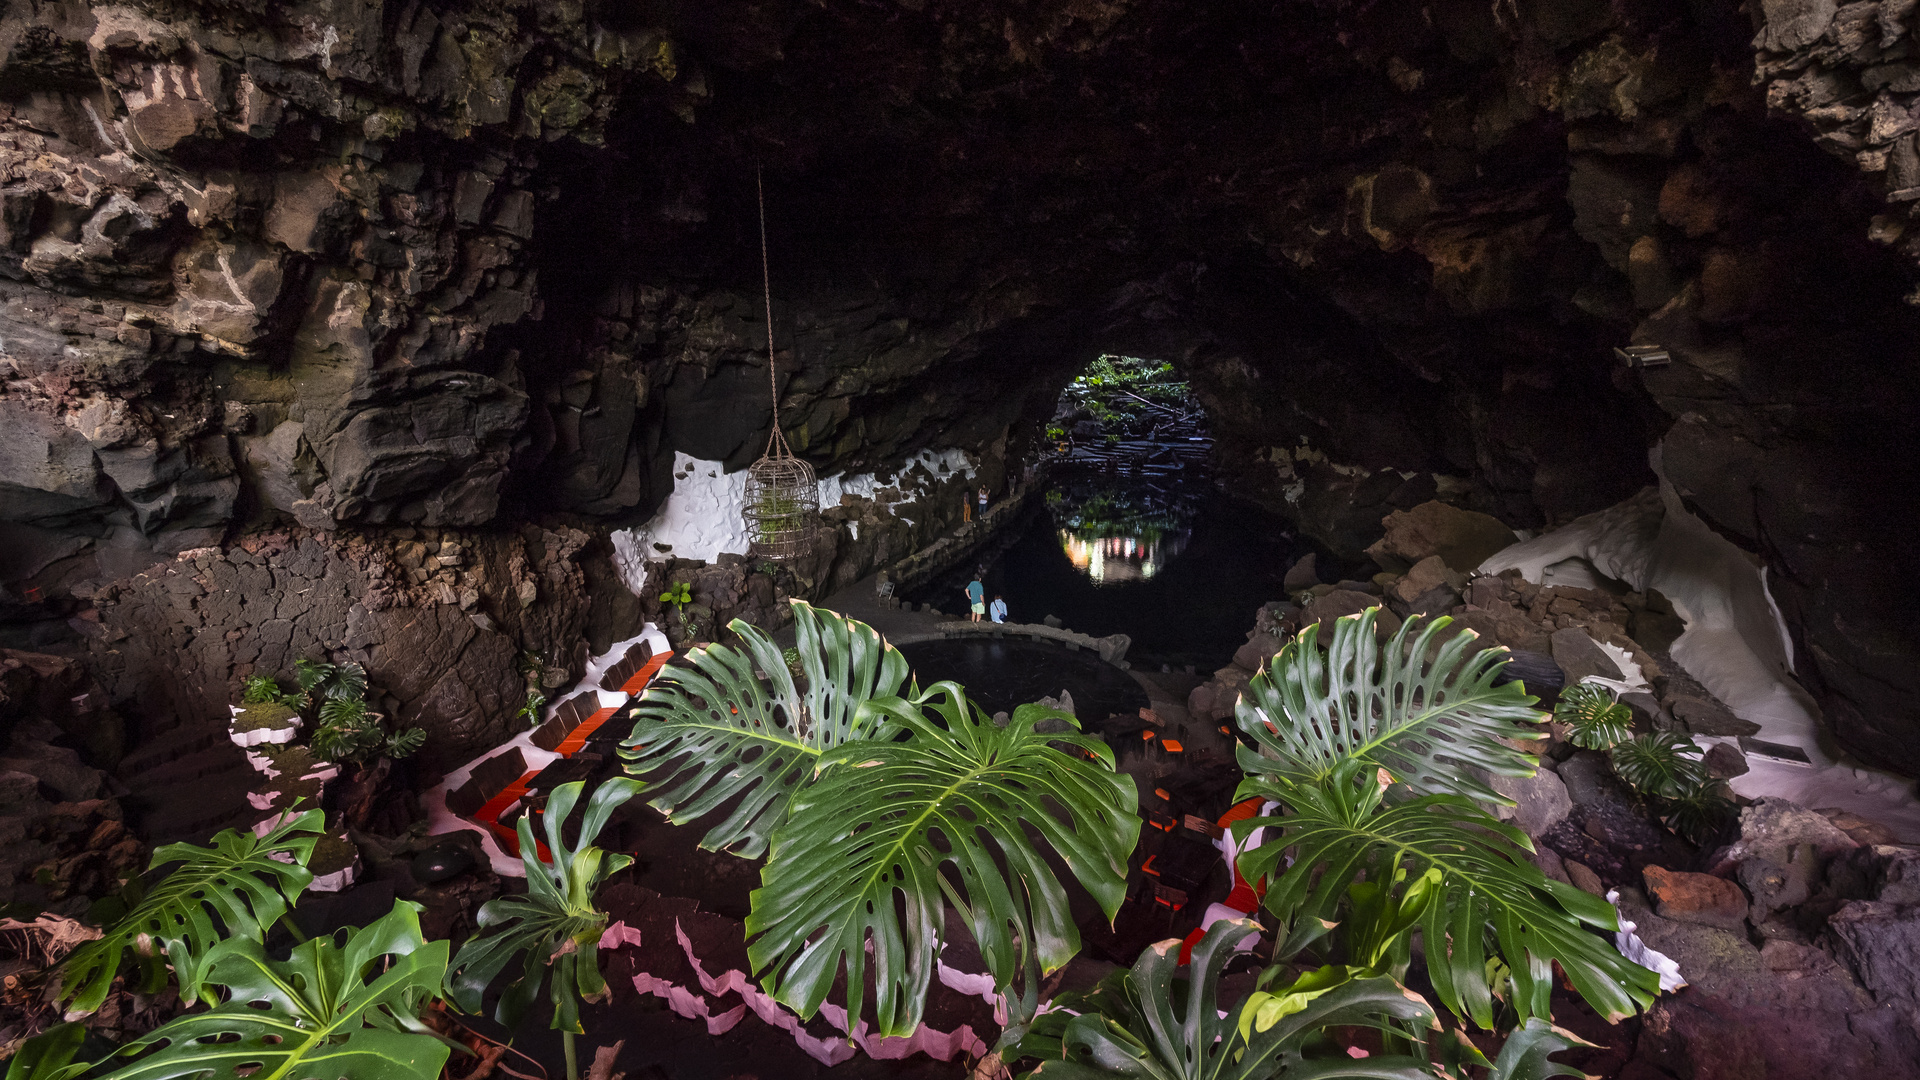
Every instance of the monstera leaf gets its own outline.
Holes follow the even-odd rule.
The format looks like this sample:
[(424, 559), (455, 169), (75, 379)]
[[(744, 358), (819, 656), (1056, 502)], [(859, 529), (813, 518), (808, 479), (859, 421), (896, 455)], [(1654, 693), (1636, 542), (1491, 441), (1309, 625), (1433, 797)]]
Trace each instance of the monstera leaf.
[(731, 814), (710, 826), (700, 846), (755, 858), (765, 853), (770, 836), (784, 818), (793, 789), (815, 768), (822, 753), (849, 740), (884, 735), (885, 718), (861, 707), (872, 699), (897, 695), (910, 673), (905, 658), (869, 626), (795, 600), (793, 608), (804, 689), (799, 685), (780, 648), (759, 628), (736, 620), (730, 627), (744, 642), (744, 650), (718, 645), (690, 652), (686, 666), (667, 666), (641, 696), (631, 736), (621, 747), (630, 774), (658, 774), (650, 804), (679, 825), (700, 819), (737, 799)]
[(1583, 1080), (1593, 1080), (1580, 1070), (1549, 1060), (1549, 1054), (1577, 1047), (1591, 1047), (1595, 1045), (1553, 1025), (1549, 1021), (1535, 1017), (1509, 1034), (1491, 1067), (1487, 1080), (1550, 1080), (1555, 1077), (1574, 1077)]
[(1512, 804), (1473, 775), (1472, 768), (1503, 776), (1527, 777), (1536, 771), (1530, 756), (1502, 744), (1499, 739), (1545, 739), (1536, 726), (1546, 717), (1529, 707), (1535, 702), (1518, 683), (1493, 684), (1506, 650), (1469, 651), (1474, 639), (1471, 630), (1445, 636), (1451, 620), (1410, 618), (1384, 646), (1377, 642), (1373, 627), (1378, 608), (1336, 620), (1330, 645), (1324, 652), (1317, 645), (1318, 624), (1307, 627), (1255, 677), (1235, 707), (1236, 724), (1263, 752), (1240, 746), (1237, 761), (1247, 773), (1322, 780), (1345, 761), (1364, 761), (1383, 769), (1418, 794), (1458, 794), (1488, 802)]
[(1569, 726), (1569, 741), (1583, 748), (1605, 750), (1632, 737), (1632, 713), (1629, 707), (1616, 701), (1608, 688), (1592, 683), (1579, 683), (1562, 691), (1554, 712), (1554, 719)]
[[(149, 869), (176, 862), (182, 864), (148, 892), (139, 904), (100, 938), (81, 945), (60, 965), (61, 997), (71, 1012), (90, 1013), (105, 1001), (124, 954), (132, 948), (141, 971), (140, 990), (149, 994), (164, 987), (166, 965), (173, 967), (183, 1000), (202, 995), (200, 983), (205, 956), (224, 938), (260, 939), (313, 879), (304, 865), (325, 825), (322, 811), (313, 810), (282, 822), (262, 837), (225, 829), (214, 837), (211, 849), (178, 842), (155, 850)], [(165, 953), (165, 962), (140, 942), (149, 939)]]
[(77, 1021), (57, 1025), (21, 1043), (9, 1060), (4, 1080), (72, 1080), (91, 1069), (89, 1062), (73, 1060), (81, 1048), (87, 1034), (86, 1027)]
[(1223, 1012), (1217, 1005), (1219, 975), (1237, 942), (1260, 928), (1249, 920), (1215, 922), (1192, 952), (1190, 969), (1180, 986), (1179, 939), (1148, 946), (1129, 972), (1112, 975), (1090, 994), (1066, 996), (1007, 1056), (1041, 1057), (1041, 1064), (1024, 1075), (1039, 1080), (1320, 1080), (1338, 1077), (1383, 1080), (1433, 1080), (1435, 1074), (1423, 1059), (1385, 1055), (1354, 1059), (1324, 1037), (1327, 1027), (1368, 1027), (1411, 1036), (1437, 1025), (1427, 1003), (1392, 980), (1337, 967), (1311, 972), (1275, 993), (1257, 993)]
[[(1630, 1015), (1658, 994), (1658, 975), (1628, 960), (1595, 932), (1618, 929), (1612, 905), (1577, 889), (1548, 879), (1526, 857), (1532, 846), (1523, 833), (1488, 816), (1467, 798), (1429, 795), (1386, 807), (1371, 764), (1356, 761), (1343, 765), (1324, 783), (1252, 779), (1241, 785), (1240, 798), (1254, 793), (1284, 803), (1292, 813), (1235, 824), (1237, 837), (1263, 826), (1272, 830), (1263, 844), (1242, 856), (1238, 868), (1249, 882), (1273, 875), (1264, 904), (1281, 919), (1287, 936), (1277, 952), (1287, 956), (1339, 924), (1352, 884), (1359, 880), (1427, 890), (1421, 924), (1427, 972), (1443, 1004), (1455, 1014), (1491, 1028), (1495, 985), (1488, 976), (1488, 959), (1504, 960), (1512, 986), (1504, 995), (1521, 1020), (1548, 1016), (1553, 964), (1557, 962), (1580, 995), (1611, 1021)], [(1282, 871), (1282, 853), (1291, 849), (1294, 862)]]
[(254, 1080), (437, 1080), (450, 1048), (417, 1018), (425, 1002), (436, 997), (447, 964), (448, 942), (423, 940), (415, 904), (398, 900), (390, 913), (364, 929), (352, 929), (343, 948), (334, 937), (316, 938), (296, 946), (286, 961), (271, 960), (258, 941), (238, 937), (219, 944), (206, 955), (206, 982), (227, 988), (227, 999), (209, 1011), (181, 1016), (115, 1054), (136, 1059), (101, 1080), (224, 1080), (246, 1076)]
[(872, 703), (894, 722), (898, 738), (841, 743), (819, 755), (819, 778), (795, 794), (789, 816), (772, 839), (771, 855), (746, 923), (749, 958), (772, 995), (808, 1018), (820, 1007), (844, 962), (849, 1016), (862, 1015), (868, 961), (872, 964), (878, 1032), (906, 1036), (918, 1026), (941, 939), (949, 897), (967, 920), (993, 978), (1003, 990), (1011, 984), (1029, 948), (1044, 971), (1063, 965), (1080, 947), (1064, 888), (1030, 836), (1036, 835), (1055, 852), (1111, 919), (1125, 897), (1127, 861), (1140, 830), (1134, 783), (1113, 771), (1111, 753), (1101, 740), (1076, 733), (1037, 734), (1038, 720), (1072, 716), (1035, 705), (1021, 706), (1000, 729), (952, 683), (943, 681), (912, 701), (889, 699)]
[(509, 1028), (517, 1028), (551, 976), (552, 1028), (580, 1033), (579, 1004), (603, 998), (607, 989), (598, 969), (598, 942), (608, 917), (594, 905), (594, 893), (605, 879), (633, 862), (628, 855), (609, 855), (592, 844), (614, 810), (629, 800), (642, 786), (629, 778), (612, 778), (597, 786), (587, 805), (575, 848), (564, 843), (563, 828), (584, 787), (580, 781), (555, 787), (541, 818), (552, 863), (539, 862), (528, 814), (518, 819), (519, 847), (526, 865), (527, 894), (496, 899), (482, 906), (477, 920), (482, 932), (462, 946), (447, 977), (448, 996), (465, 1012), (479, 1012), (486, 991), (511, 960), (522, 959), (521, 974), (503, 992), (494, 1017)]

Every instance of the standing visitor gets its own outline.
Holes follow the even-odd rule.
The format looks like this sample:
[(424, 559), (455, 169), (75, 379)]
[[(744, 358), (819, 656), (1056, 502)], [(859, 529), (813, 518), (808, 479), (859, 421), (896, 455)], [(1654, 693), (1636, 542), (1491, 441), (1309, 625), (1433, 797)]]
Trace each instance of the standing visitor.
[(984, 519), (988, 504), (989, 498), (988, 488), (984, 484), (979, 488), (978, 495), (978, 508), (980, 517)]
[(962, 508), (963, 512), (963, 524), (972, 521), (972, 512), (973, 500), (966, 495), (963, 490)]
[(985, 611), (984, 595), (984, 586), (978, 575), (966, 586), (964, 590), (969, 600), (971, 611), (969, 621), (976, 622), (981, 621)]
[(991, 621), (995, 623), (1004, 623), (1008, 613), (1008, 609), (1003, 597), (996, 593), (989, 609)]

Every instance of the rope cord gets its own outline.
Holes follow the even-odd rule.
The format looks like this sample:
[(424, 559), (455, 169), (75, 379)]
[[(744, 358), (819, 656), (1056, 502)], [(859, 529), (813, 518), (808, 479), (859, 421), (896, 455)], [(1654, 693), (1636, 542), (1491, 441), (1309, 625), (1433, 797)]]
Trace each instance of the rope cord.
[(766, 452), (767, 456), (789, 456), (790, 452), (780, 427), (778, 417), (778, 396), (774, 338), (773, 314), (771, 304), (770, 272), (762, 169), (756, 168), (756, 179), (763, 264), (763, 283), (768, 344), (770, 400), (772, 416), (770, 436)]

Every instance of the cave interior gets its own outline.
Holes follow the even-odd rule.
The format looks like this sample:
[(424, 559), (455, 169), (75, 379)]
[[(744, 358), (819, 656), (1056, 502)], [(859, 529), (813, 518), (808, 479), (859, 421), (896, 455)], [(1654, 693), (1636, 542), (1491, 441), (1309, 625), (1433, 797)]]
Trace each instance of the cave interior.
[[(795, 599), (838, 607), (888, 633), (937, 635), (959, 587), (1031, 525), (1063, 434), (1062, 390), (1101, 356), (1165, 360), (1205, 418), (1204, 482), (1246, 508), (1239, 527), (1291, 545), (1268, 579), (1222, 581), (1223, 654), (1153, 645), (1122, 678), (1105, 630), (973, 655), (972, 664), (1041, 664), (1066, 642), (1148, 720), (1106, 718), (1147, 818), (1216, 819), (1234, 800), (1234, 701), (1295, 632), (1370, 608), (1455, 619), (1573, 684), (1564, 633), (1639, 663), (1642, 720), (1742, 763), (1728, 781), (1741, 815), (1719, 842), (1685, 842), (1568, 755), (1548, 769), (1572, 807), (1532, 834), (1548, 877), (1615, 893), (1694, 985), (1615, 1025), (1561, 989), (1555, 1018), (1595, 1045), (1564, 1058), (1608, 1078), (1920, 1076), (1920, 637), (1900, 587), (1920, 565), (1920, 29), (1915, 0), (1280, 0), (141, 0), (39, 0), (0, 11), (0, 853), (8, 918), (91, 924), (162, 845), (243, 829), (302, 800), (328, 813), (330, 856), (363, 884), (303, 901), (309, 931), (371, 922), (398, 897), (423, 900), (428, 938), (464, 936), (480, 902), (523, 886), (498, 871), (519, 808), (450, 842), (442, 825), (508, 758), (545, 785), (618, 773), (614, 729), (584, 729), (557, 762), (535, 724), (584, 725), (654, 658), (750, 624), (780, 631)], [(711, 1014), (630, 988), (666, 970), (602, 944), (613, 995), (583, 1036), (633, 1077), (825, 1076), (842, 1034), (750, 1017), (729, 1036)], [(700, 849), (635, 802), (616, 827), (640, 860), (614, 887), (639, 950), (672, 941), (752, 972), (739, 938), (759, 869)], [(233, 719), (252, 678), (291, 684), (301, 660), (360, 670), (369, 713), (424, 740), (262, 786), (263, 735)], [(770, 437), (769, 365), (781, 431), (821, 479), (820, 533), (802, 558), (770, 563), (739, 542), (739, 480)], [(1131, 880), (1148, 913), (1105, 918), (1074, 892), (1090, 963), (1125, 969), (1148, 942), (1195, 928), (1225, 869), (1158, 906), (1135, 853)], [(0, 1053), (59, 1022), (39, 995), (56, 957), (33, 944), (1, 961)], [(892, 1057), (863, 1043), (835, 1076), (1012, 1076), (1018, 1061), (926, 1044)], [(994, 1036), (1001, 1020), (954, 984), (937, 984), (924, 1030)], [(105, 1046), (141, 1037), (184, 1007), (129, 995), (88, 1029)], [(1691, 917), (1655, 870), (1742, 889), (1731, 923)], [(1741, 867), (1765, 833), (1804, 891), (1771, 907)], [(1191, 751), (1182, 765), (1139, 735), (1175, 715)], [(515, 1042), (557, 1076), (557, 1035)]]

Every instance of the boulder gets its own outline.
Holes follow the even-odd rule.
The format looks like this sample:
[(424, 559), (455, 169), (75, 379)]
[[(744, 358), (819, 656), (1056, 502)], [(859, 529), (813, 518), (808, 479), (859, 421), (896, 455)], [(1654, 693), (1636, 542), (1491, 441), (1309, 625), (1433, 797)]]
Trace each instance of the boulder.
[(1606, 753), (1583, 749), (1559, 764), (1557, 774), (1562, 781), (1572, 802), (1580, 806), (1631, 805), (1631, 795), (1614, 775)]
[(1740, 718), (1724, 705), (1710, 696), (1699, 694), (1676, 694), (1665, 702), (1667, 708), (1685, 731), (1692, 734), (1731, 737), (1758, 735), (1761, 729), (1759, 725)]
[(1824, 815), (1858, 844), (1867, 847), (1899, 844), (1899, 837), (1891, 829), (1879, 823), (1841, 809), (1822, 808), (1818, 812)]
[(1496, 816), (1515, 825), (1531, 836), (1541, 836), (1567, 818), (1572, 809), (1573, 803), (1566, 785), (1556, 773), (1542, 767), (1532, 777), (1520, 778), (1497, 776), (1491, 778), (1490, 785), (1494, 790), (1514, 800), (1515, 807), (1495, 807)]
[(1465, 575), (1450, 568), (1441, 556), (1433, 555), (1420, 560), (1388, 590), (1387, 594), (1396, 611), (1404, 615), (1442, 615), (1460, 602), (1460, 594), (1466, 584)]
[(1283, 580), (1283, 587), (1289, 595), (1306, 590), (1319, 583), (1316, 567), (1316, 555), (1310, 552), (1299, 559), (1288, 569)]
[(1861, 983), (1882, 1001), (1896, 999), (1920, 1003), (1920, 905), (1873, 901), (1849, 901), (1828, 920), (1828, 932), (1839, 956), (1847, 962)]
[(1856, 849), (1859, 845), (1823, 815), (1784, 799), (1764, 796), (1740, 812), (1740, 838), (1717, 855), (1716, 864), (1730, 868), (1756, 856), (1784, 866), (1792, 860), (1794, 849), (1803, 844), (1811, 845), (1821, 860)]
[[(1342, 617), (1359, 614), (1369, 608), (1381, 606), (1379, 598), (1348, 590), (1333, 590), (1316, 598), (1307, 605), (1302, 616), (1302, 628), (1309, 622), (1320, 623), (1319, 637), (1322, 642), (1329, 640), (1333, 630), (1333, 622)], [(1383, 608), (1375, 621), (1376, 635), (1384, 637), (1397, 631), (1402, 623), (1399, 617)]]
[(1715, 743), (1705, 754), (1704, 763), (1709, 775), (1716, 779), (1730, 779), (1747, 773), (1750, 768), (1743, 753), (1732, 742)]
[(1219, 669), (1212, 680), (1194, 689), (1188, 698), (1188, 711), (1195, 721), (1211, 724), (1232, 716), (1241, 693), (1252, 679), (1254, 672), (1236, 664)]
[(1411, 566), (1431, 556), (1440, 556), (1448, 567), (1463, 574), (1472, 572), (1485, 560), (1518, 540), (1511, 530), (1490, 515), (1460, 509), (1437, 501), (1428, 501), (1406, 511), (1396, 510), (1381, 520), (1386, 534), (1366, 551), (1375, 562), (1388, 569)]
[(1256, 632), (1234, 654), (1233, 661), (1235, 665), (1256, 672), (1262, 670), (1266, 665), (1268, 660), (1282, 649), (1286, 643), (1283, 639), (1272, 634)]
[(1733, 882), (1706, 874), (1672, 871), (1656, 866), (1649, 866), (1642, 870), (1648, 893), (1657, 903), (1657, 912), (1663, 918), (1715, 927), (1739, 933), (1743, 931), (1749, 907), (1746, 894)]
[(1565, 685), (1564, 674), (1550, 656), (1536, 651), (1511, 649), (1507, 660), (1496, 677), (1496, 683), (1521, 682), (1529, 693), (1545, 701), (1554, 698)]
[(1550, 639), (1553, 658), (1564, 674), (1566, 685), (1571, 686), (1590, 676), (1619, 681), (1624, 677), (1614, 660), (1580, 627), (1569, 627), (1554, 632)]
[(1920, 904), (1920, 849), (1907, 847), (1877, 846), (1870, 851), (1877, 865), (1873, 889), (1874, 898), (1882, 901), (1913, 905)]
[(1819, 874), (1819, 858), (1813, 845), (1803, 844), (1795, 848), (1783, 863), (1762, 857), (1749, 858), (1738, 866), (1736, 874), (1740, 883), (1751, 896), (1750, 917), (1756, 926), (1764, 923), (1774, 912), (1794, 907), (1808, 900)]

